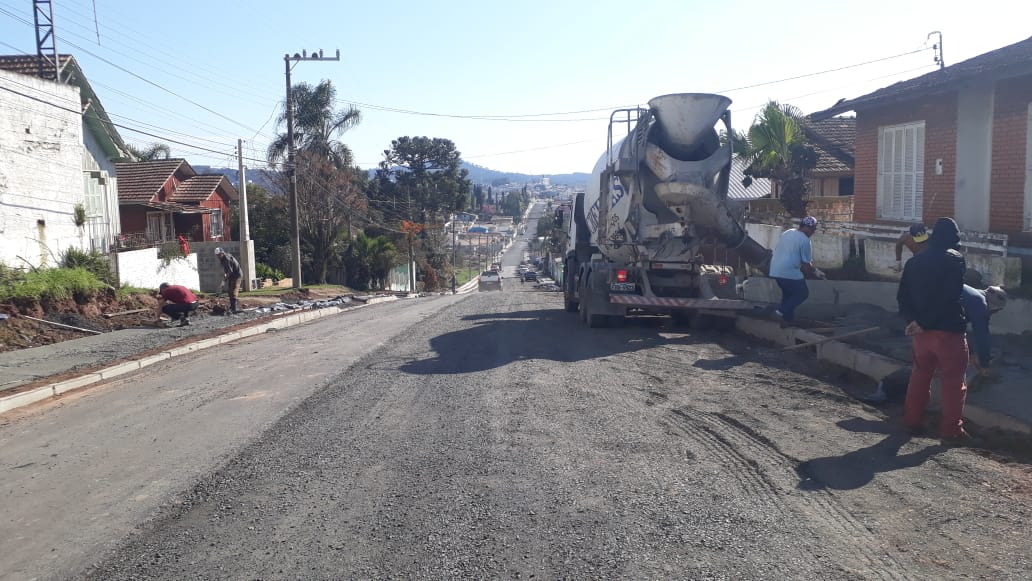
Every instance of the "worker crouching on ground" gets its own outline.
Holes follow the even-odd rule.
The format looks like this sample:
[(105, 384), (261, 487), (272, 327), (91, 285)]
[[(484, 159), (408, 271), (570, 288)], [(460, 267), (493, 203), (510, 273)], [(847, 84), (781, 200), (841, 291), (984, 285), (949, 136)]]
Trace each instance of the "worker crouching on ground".
[(971, 332), (969, 349), (972, 353), (969, 360), (978, 370), (980, 376), (989, 376), (991, 361), (991, 335), (989, 325), (991, 315), (1003, 309), (1007, 302), (1007, 294), (1001, 287), (991, 286), (984, 290), (980, 290), (964, 284), (961, 302), (967, 319), (971, 326)]
[(768, 275), (776, 281), (783, 294), (779, 309), (775, 311), (775, 316), (782, 319), (782, 326), (792, 326), (795, 321), (795, 310), (810, 296), (805, 277), (809, 275), (820, 280), (826, 278), (823, 272), (812, 265), (812, 247), (810, 239), (815, 232), (818, 224), (815, 218), (808, 216), (801, 220), (798, 228), (786, 230), (780, 237), (773, 254)]
[(907, 430), (916, 435), (924, 432), (923, 417), (930, 399), (930, 387), (933, 376), (938, 369), (940, 375), (942, 407), (940, 434), (943, 445), (961, 445), (971, 442), (971, 437), (963, 428), (963, 411), (967, 391), (965, 376), (969, 353), (966, 337), (967, 321), (961, 301), (966, 264), (963, 256), (957, 249), (959, 242), (959, 229), (952, 218), (940, 218), (935, 224), (926, 249), (909, 260), (905, 265), (897, 293), (899, 311), (906, 321), (906, 334), (912, 338), (913, 367), (906, 393), (904, 419)]
[(242, 270), (240, 265), (236, 258), (224, 251), (221, 247), (216, 247), (215, 252), (224, 270), (225, 285), (228, 293), (231, 313), (238, 313), (238, 295), (240, 283), (242, 276)]
[(159, 312), (168, 315), (174, 321), (179, 321), (180, 328), (189, 325), (189, 315), (198, 309), (198, 298), (187, 288), (180, 285), (171, 285), (167, 283), (162, 283), (159, 287), (158, 296), (160, 300)]

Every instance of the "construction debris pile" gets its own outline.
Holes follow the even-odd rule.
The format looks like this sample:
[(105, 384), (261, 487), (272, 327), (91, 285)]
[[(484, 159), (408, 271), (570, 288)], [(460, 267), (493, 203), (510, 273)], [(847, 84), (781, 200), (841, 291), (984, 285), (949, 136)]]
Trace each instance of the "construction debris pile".
[(351, 303), (353, 299), (347, 296), (338, 296), (330, 299), (310, 300), (305, 300), (294, 303), (279, 302), (269, 305), (257, 308), (254, 312), (261, 313), (282, 312), (294, 310), (315, 309), (320, 309), (330, 307), (342, 307)]

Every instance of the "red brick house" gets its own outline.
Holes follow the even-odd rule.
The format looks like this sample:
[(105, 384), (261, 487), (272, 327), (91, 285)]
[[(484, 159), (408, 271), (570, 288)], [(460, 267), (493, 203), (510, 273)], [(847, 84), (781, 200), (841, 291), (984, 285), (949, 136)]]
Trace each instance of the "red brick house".
[(181, 234), (191, 241), (230, 241), (230, 202), (238, 199), (238, 192), (229, 180), (221, 174), (200, 175), (183, 159), (163, 160), (116, 164), (123, 245), (133, 247), (148, 246), (174, 240)]
[(940, 216), (953, 216), (965, 232), (1006, 235), (1011, 245), (1032, 246), (1032, 132), (1028, 131), (1032, 120), (1032, 38), (837, 104), (810, 117), (818, 121), (846, 112), (856, 112), (854, 221), (864, 223), (905, 225), (916, 220), (930, 224)]

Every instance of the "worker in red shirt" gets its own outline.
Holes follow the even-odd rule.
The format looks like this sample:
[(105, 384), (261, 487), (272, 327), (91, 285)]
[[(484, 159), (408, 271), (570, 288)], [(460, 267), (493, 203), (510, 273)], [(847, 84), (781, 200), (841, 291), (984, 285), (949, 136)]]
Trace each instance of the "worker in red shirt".
[(159, 312), (168, 315), (174, 321), (179, 321), (179, 328), (189, 325), (189, 315), (198, 309), (198, 298), (187, 288), (180, 285), (171, 285), (167, 283), (160, 283), (158, 294), (159, 302)]

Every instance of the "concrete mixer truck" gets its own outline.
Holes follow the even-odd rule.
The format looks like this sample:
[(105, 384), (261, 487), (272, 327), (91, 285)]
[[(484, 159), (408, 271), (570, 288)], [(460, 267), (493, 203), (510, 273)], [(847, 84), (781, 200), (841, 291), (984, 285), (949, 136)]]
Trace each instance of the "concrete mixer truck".
[[(599, 158), (584, 193), (577, 194), (567, 239), (563, 283), (565, 310), (576, 313), (591, 327), (605, 326), (633, 314), (668, 314), (680, 321), (698, 327), (733, 324), (736, 311), (753, 307), (738, 298), (736, 272), (729, 262), (746, 263), (764, 271), (769, 266), (770, 252), (748, 236), (742, 224), (743, 209), (727, 196), (732, 160), (731, 140), (721, 138), (720, 129), (731, 135), (730, 98), (713, 94), (671, 94), (650, 99), (647, 108), (619, 109), (610, 114), (607, 151)], [(627, 134), (614, 143), (614, 132)]]

